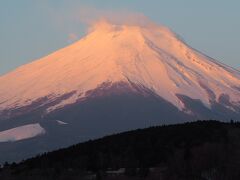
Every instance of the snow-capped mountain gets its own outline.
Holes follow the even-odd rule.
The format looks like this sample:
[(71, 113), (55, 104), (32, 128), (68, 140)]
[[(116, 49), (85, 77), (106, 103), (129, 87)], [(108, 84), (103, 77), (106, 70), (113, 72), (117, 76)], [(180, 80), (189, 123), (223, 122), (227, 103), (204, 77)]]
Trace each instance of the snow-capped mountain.
[[(6, 132), (6, 130), (23, 126), (30, 123), (40, 123), (46, 133), (38, 137), (38, 143), (31, 139), (20, 143), (20, 148), (23, 153), (19, 158), (29, 155), (24, 149), (26, 144), (32, 143), (37, 150), (35, 153), (68, 145), (78, 141), (114, 132), (153, 125), (200, 119), (208, 119), (213, 118), (223, 120), (240, 118), (240, 72), (209, 57), (192, 48), (166, 27), (155, 25), (117, 25), (102, 20), (94, 25), (88, 35), (77, 42), (69, 46), (31, 63), (20, 67), (13, 71), (0, 77), (0, 131)], [(3, 147), (1, 151), (6, 153)], [(16, 146), (5, 144), (7, 146)]]
[[(175, 34), (165, 27), (143, 27), (135, 26), (113, 25), (106, 22), (101, 22), (96, 24), (92, 32), (82, 39), (74, 44), (41, 59), (20, 67), (14, 71), (0, 77), (0, 111), (4, 111), (13, 110), (31, 105), (44, 97), (48, 99), (37, 105), (41, 106), (46, 103), (53, 102), (46, 110), (46, 114), (50, 112), (76, 102), (80, 99), (87, 97), (87, 92), (96, 89), (104, 83), (114, 84), (119, 82), (129, 84), (134, 84), (145, 88), (155, 93), (181, 110), (187, 110), (179, 95), (179, 94), (187, 96), (193, 99), (199, 99), (206, 107), (211, 108), (212, 102), (220, 102), (225, 96), (230, 102), (224, 106), (235, 111), (235, 106), (239, 106), (240, 98), (240, 73), (236, 70), (217, 62), (193, 49), (179, 39)], [(69, 96), (58, 102), (53, 101), (69, 93)]]

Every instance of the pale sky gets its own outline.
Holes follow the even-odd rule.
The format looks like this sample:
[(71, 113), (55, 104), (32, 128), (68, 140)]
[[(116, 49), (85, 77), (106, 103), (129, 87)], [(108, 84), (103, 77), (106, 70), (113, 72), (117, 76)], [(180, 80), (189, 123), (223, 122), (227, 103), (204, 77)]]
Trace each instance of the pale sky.
[(203, 0), (199, 1), (195, 0), (117, 0), (41, 0), (37, 1), (31, 0), (0, 0), (0, 75), (12, 70), (17, 67), (39, 58), (68, 45), (77, 39), (79, 39), (86, 33), (86, 23), (91, 20), (103, 16), (111, 16), (115, 14), (125, 18), (129, 15), (134, 15), (143, 14), (156, 23), (166, 25), (183, 38), (188, 44), (206, 54), (226, 64), (236, 68), (240, 68), (240, 44), (239, 46), (240, 38), (240, 0)]

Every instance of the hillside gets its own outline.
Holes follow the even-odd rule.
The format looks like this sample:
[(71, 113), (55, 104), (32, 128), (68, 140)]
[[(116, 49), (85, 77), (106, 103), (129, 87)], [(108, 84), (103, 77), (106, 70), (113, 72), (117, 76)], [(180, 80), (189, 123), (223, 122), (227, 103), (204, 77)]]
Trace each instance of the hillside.
[(184, 124), (162, 126), (158, 126), (145, 129), (140, 129), (104, 137), (96, 140), (92, 140), (72, 146), (71, 147), (40, 155), (34, 158), (26, 160), (18, 164), (14, 163), (10, 165), (6, 163), (0, 172), (0, 179), (9, 180), (22, 179), (26, 180), (31, 179), (39, 180), (56, 179), (61, 180), (65, 179), (72, 180), (79, 179), (83, 180), (88, 179), (121, 180), (136, 179), (146, 179), (153, 180), (157, 179), (182, 180), (190, 179), (209, 180), (240, 180), (240, 123), (230, 122), (232, 123), (224, 123), (216, 121), (198, 121)]

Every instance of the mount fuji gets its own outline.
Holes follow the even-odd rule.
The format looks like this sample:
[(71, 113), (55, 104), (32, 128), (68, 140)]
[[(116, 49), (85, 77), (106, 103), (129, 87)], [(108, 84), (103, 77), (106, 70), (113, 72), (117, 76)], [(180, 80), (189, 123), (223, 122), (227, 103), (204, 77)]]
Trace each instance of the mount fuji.
[[(133, 25), (115, 24), (105, 21), (101, 21), (96, 23), (85, 37), (71, 45), (33, 62), (22, 66), (11, 72), (0, 77), (0, 153), (5, 155), (0, 157), (0, 162), (18, 160), (43, 152), (67, 146), (77, 142), (127, 130), (162, 124), (167, 124), (191, 121), (199, 119), (216, 119), (221, 120), (240, 119), (240, 72), (211, 58), (192, 48), (177, 35), (165, 27), (152, 24), (146, 25)], [(34, 125), (38, 128), (30, 128), (29, 133), (27, 127)], [(9, 138), (7, 132), (11, 132), (11, 142)]]

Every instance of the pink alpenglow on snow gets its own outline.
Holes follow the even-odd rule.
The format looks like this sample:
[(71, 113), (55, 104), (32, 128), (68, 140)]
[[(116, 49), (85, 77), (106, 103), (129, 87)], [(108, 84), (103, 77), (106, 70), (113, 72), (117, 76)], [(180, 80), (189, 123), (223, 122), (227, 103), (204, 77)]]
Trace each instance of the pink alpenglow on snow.
[[(73, 44), (29, 64), (24, 65), (9, 73), (0, 77), (0, 112), (6, 110), (20, 108), (31, 104), (42, 97), (48, 97), (48, 101), (53, 101), (59, 97), (70, 92), (75, 92), (69, 97), (64, 99), (48, 108), (45, 113), (51, 112), (57, 109), (76, 102), (80, 99), (86, 97), (86, 92), (96, 89), (100, 85), (106, 82), (113, 83), (122, 82), (140, 85), (152, 91), (181, 110), (185, 110), (185, 106), (177, 96), (178, 94), (185, 95), (193, 99), (199, 99), (206, 107), (211, 108), (211, 100), (219, 102), (222, 95), (227, 95), (229, 98), (229, 102), (235, 106), (240, 106), (240, 75), (239, 71), (220, 63), (197, 51), (181, 40), (177, 35), (167, 28), (151, 23), (142, 25), (134, 24), (116, 24), (105, 21), (101, 21), (94, 24), (87, 35)], [(211, 98), (206, 88), (210, 89), (215, 95)], [(232, 108), (226, 104), (224, 105), (228, 108)]]

